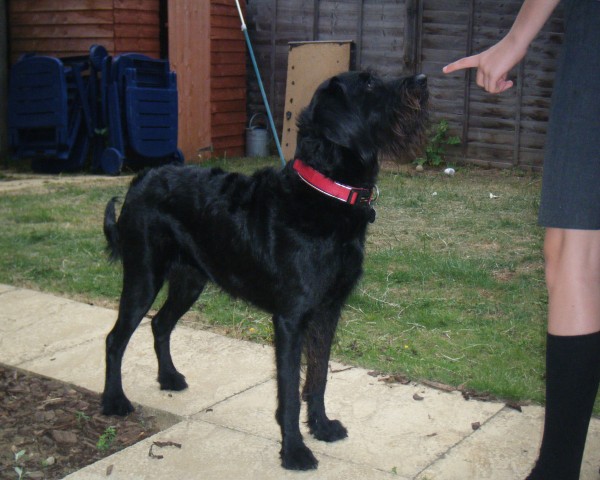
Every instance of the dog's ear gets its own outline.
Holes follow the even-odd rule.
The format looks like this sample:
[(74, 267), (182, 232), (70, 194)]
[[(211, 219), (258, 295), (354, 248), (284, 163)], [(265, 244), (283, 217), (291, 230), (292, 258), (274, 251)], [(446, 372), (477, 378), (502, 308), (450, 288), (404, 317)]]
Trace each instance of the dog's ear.
[(332, 143), (357, 153), (359, 157), (366, 160), (372, 154), (374, 145), (368, 128), (362, 115), (348, 94), (346, 85), (335, 76), (320, 86), (311, 106), (312, 122), (322, 136)]
[(345, 86), (337, 77), (333, 77), (322, 84), (314, 98), (312, 108), (312, 121), (322, 135), (331, 142), (344, 147), (350, 148), (350, 140), (344, 129), (339, 127), (345, 125), (350, 125), (355, 121), (351, 106), (348, 100)]

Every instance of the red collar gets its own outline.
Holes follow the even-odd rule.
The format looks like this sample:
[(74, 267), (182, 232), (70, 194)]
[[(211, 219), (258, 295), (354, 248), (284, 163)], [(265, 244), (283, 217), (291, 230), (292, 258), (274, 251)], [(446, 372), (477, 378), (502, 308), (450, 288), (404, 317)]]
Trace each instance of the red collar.
[(311, 187), (324, 194), (349, 204), (354, 205), (368, 206), (377, 197), (373, 198), (373, 188), (368, 189), (351, 187), (334, 181), (306, 164), (299, 159), (293, 160), (293, 168), (301, 179)]

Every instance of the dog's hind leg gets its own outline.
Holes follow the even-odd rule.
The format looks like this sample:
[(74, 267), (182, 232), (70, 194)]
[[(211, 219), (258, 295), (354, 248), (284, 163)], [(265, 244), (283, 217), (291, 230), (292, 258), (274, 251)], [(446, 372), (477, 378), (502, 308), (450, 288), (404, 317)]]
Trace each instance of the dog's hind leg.
[(149, 270), (132, 264), (129, 268), (124, 268), (123, 287), (119, 308), (119, 313), (116, 323), (106, 339), (106, 370), (105, 385), (102, 397), (102, 413), (106, 415), (117, 415), (124, 416), (131, 413), (134, 409), (131, 403), (124, 394), (121, 375), (122, 359), (129, 340), (143, 318), (151, 306), (163, 283), (155, 284), (153, 276), (143, 270)]
[(158, 381), (162, 390), (171, 390), (178, 391), (187, 388), (187, 384), (184, 375), (178, 372), (173, 363), (170, 351), (170, 339), (172, 331), (180, 318), (190, 308), (200, 295), (207, 281), (206, 276), (197, 270), (187, 266), (178, 266), (173, 268), (169, 274), (169, 291), (167, 300), (152, 321), (152, 327), (154, 338), (154, 346), (158, 362)]
[(299, 385), (300, 379), (300, 367), (302, 348), (302, 335), (301, 318), (291, 318), (275, 315), (273, 319), (275, 330), (275, 346), (277, 373), (278, 403), (276, 418), (280, 426), (282, 437), (282, 447), (280, 453), (283, 468), (298, 470), (317, 469), (318, 462), (308, 447), (304, 444), (299, 427), (300, 403)]
[(306, 337), (306, 354), (307, 368), (306, 379), (303, 390), (303, 399), (307, 401), (308, 409), (308, 423), (311, 434), (319, 440), (330, 442), (336, 441), (347, 437), (347, 429), (337, 420), (329, 420), (326, 414), (324, 400), (331, 347), (339, 316), (339, 310), (328, 312), (321, 310), (310, 318), (307, 326)]

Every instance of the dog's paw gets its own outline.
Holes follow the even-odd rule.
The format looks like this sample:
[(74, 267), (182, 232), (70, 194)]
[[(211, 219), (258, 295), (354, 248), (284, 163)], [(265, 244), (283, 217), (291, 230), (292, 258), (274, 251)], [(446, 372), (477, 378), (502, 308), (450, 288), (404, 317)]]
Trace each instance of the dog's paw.
[(346, 438), (348, 435), (347, 430), (339, 420), (327, 420), (324, 422), (314, 422), (316, 423), (308, 426), (311, 433), (316, 439), (327, 442), (334, 442)]
[(134, 411), (134, 408), (130, 401), (123, 395), (119, 396), (115, 396), (111, 397), (107, 396), (103, 396), (101, 404), (102, 408), (102, 414), (109, 416), (112, 415), (122, 416), (126, 416)]
[(294, 446), (293, 448), (282, 448), (280, 454), (282, 462), (282, 467), (291, 470), (307, 470), (316, 469), (319, 461), (315, 458), (310, 449), (303, 444)]
[(160, 385), (160, 389), (163, 390), (180, 391), (189, 387), (185, 379), (185, 376), (177, 372), (167, 374), (160, 374), (158, 380)]

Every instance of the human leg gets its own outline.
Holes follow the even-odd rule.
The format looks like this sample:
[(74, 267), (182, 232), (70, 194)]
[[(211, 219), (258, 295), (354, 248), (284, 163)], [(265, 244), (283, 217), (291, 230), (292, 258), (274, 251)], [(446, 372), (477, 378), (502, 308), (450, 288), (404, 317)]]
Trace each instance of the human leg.
[(548, 332), (553, 335), (561, 336), (582, 335), (600, 331), (600, 230), (578, 230), (547, 228), (544, 249), (546, 265), (546, 281), (549, 295)]
[(600, 380), (600, 231), (555, 229), (548, 228), (545, 242), (546, 278), (549, 295), (548, 330), (546, 364), (546, 412), (543, 438), (538, 461), (528, 480), (574, 480), (578, 479), (588, 426)]

